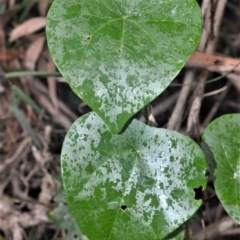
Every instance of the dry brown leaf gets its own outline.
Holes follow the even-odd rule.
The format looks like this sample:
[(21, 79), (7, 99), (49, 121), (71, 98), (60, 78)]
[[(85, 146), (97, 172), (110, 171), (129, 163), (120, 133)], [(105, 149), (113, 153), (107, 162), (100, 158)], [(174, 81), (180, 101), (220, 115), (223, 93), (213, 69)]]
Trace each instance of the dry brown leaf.
[(5, 40), (4, 42), (5, 37), (5, 33), (0, 23), (0, 52), (2, 52), (2, 51), (5, 47)]
[(5, 231), (10, 230), (12, 234), (12, 240), (22, 240), (23, 238), (23, 228), (27, 228), (38, 225), (42, 223), (47, 223), (49, 222), (49, 218), (47, 216), (47, 208), (43, 206), (40, 204), (36, 204), (32, 210), (27, 212), (21, 212), (15, 208), (13, 204), (10, 199), (9, 199), (5, 197), (0, 199), (0, 224), (1, 230)]
[[(48, 83), (48, 87), (50, 98), (55, 108), (58, 109), (59, 107), (57, 95), (57, 84), (56, 77), (48, 77), (47, 79)], [(47, 63), (47, 70), (51, 72), (57, 71), (56, 70), (56, 69), (55, 65), (49, 55), (49, 61)]]
[(6, 0), (0, 0), (0, 4), (2, 4), (6, 2)]
[(14, 240), (21, 240), (23, 239), (22, 232), (23, 234), (21, 226), (19, 224), (19, 219), (16, 213), (17, 211), (14, 209), (10, 200), (4, 197), (5, 198), (1, 198), (0, 203), (0, 226), (2, 231), (8, 231), (10, 230), (12, 234), (11, 238)]
[(10, 42), (14, 41), (19, 38), (23, 36), (25, 36), (35, 32), (39, 30), (44, 27), (45, 27), (46, 23), (46, 18), (44, 17), (36, 17), (27, 20), (21, 24), (14, 28), (10, 34)]
[(8, 6), (9, 10), (13, 9), (15, 4), (15, 0), (9, 0), (8, 2)]
[(7, 51), (5, 50), (4, 52), (4, 50), (0, 52), (0, 61), (7, 61), (12, 60), (21, 56), (22, 54), (22, 52), (21, 51), (13, 50), (7, 50)]
[[(1, 23), (0, 25), (0, 61), (8, 61), (18, 57), (23, 54), (22, 53), (22, 52), (18, 50), (10, 50), (6, 49), (5, 40), (5, 32), (2, 28)], [(0, 4), (1, 2), (1, 0), (0, 0)]]
[(41, 16), (46, 16), (46, 14), (48, 7), (50, 3), (50, 0), (41, 0), (40, 2), (39, 0), (38, 8)]
[(34, 41), (32, 43), (27, 50), (25, 55), (24, 64), (29, 70), (34, 70), (35, 68), (36, 61), (37, 61), (41, 53), (45, 42), (45, 38), (44, 36), (40, 36)]
[(188, 61), (187, 64), (188, 67), (192, 67), (208, 69), (209, 71), (213, 71), (220, 72), (231, 71), (233, 68), (235, 72), (240, 72), (239, 59), (232, 58), (225, 56), (223, 56), (208, 54), (201, 52), (195, 51), (191, 56)]
[[(16, 50), (7, 50), (5, 44), (5, 32), (2, 28), (1, 23), (0, 26), (0, 61), (8, 61), (18, 57), (23, 54), (21, 53), (23, 52)], [(1, 2), (1, 0), (0, 0), (0, 4)]]

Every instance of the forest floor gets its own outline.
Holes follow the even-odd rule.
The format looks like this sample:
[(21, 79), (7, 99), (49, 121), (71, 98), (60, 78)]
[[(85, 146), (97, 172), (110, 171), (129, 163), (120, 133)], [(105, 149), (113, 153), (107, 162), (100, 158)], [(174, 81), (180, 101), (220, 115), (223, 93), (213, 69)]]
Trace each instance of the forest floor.
[[(67, 209), (61, 186), (60, 159), (61, 146), (66, 132), (76, 118), (90, 111), (86, 104), (76, 97), (58, 72), (50, 56), (47, 45), (45, 33), (46, 15), (52, 0), (0, 0), (0, 240), (43, 240), (80, 239), (79, 233)], [(203, 17), (203, 31), (202, 38), (197, 51), (191, 57), (184, 68), (163, 94), (152, 102), (152, 113), (158, 126), (176, 130), (192, 137), (197, 141), (210, 121), (224, 114), (240, 112), (240, 70), (239, 65), (240, 47), (240, 0), (204, 0), (198, 2), (202, 5)], [(187, 232), (192, 234), (191, 239), (204, 239), (229, 240), (240, 239), (240, 227), (226, 214), (215, 193), (211, 178), (203, 196), (203, 204), (200, 215), (190, 220), (186, 226)], [(145, 114), (140, 114), (140, 119), (144, 119)]]

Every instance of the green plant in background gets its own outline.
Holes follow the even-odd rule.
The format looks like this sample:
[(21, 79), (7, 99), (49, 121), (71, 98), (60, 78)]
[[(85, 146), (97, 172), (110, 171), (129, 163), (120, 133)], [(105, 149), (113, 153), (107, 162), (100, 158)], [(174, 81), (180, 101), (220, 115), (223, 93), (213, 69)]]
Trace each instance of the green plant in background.
[[(77, 119), (66, 135), (61, 155), (62, 175), (65, 192), (69, 208), (79, 227), (90, 240), (117, 239), (163, 239), (173, 232), (192, 216), (201, 205), (201, 201), (195, 199), (194, 189), (205, 188), (207, 181), (205, 174), (207, 167), (204, 154), (201, 149), (192, 139), (170, 130), (150, 127), (135, 119), (130, 121), (131, 117), (163, 92), (182, 68), (191, 54), (197, 46), (201, 33), (201, 11), (195, 0), (176, 1), (172, 0), (139, 0), (135, 1), (119, 0), (75, 0), (69, 1), (55, 0), (49, 10), (47, 22), (47, 35), (50, 52), (56, 65), (75, 93), (89, 105), (94, 111)], [(218, 143), (222, 138), (215, 136), (217, 126), (214, 121), (206, 130), (203, 138), (213, 153), (217, 163), (213, 171), (217, 180), (221, 175), (220, 163), (223, 156), (218, 157), (218, 147), (225, 147), (225, 141)], [(219, 187), (218, 195), (229, 213), (239, 221), (238, 217), (232, 214), (240, 202), (238, 188), (231, 195), (231, 200), (227, 200), (228, 194), (220, 190), (222, 186), (220, 181), (215, 187)], [(239, 141), (226, 146), (230, 150), (234, 146), (237, 150), (235, 156), (236, 164), (228, 164), (231, 169), (227, 178), (235, 187), (239, 182)], [(227, 116), (231, 128), (238, 121), (239, 115)], [(222, 126), (223, 134), (232, 134), (229, 128), (226, 133)], [(225, 157), (229, 156), (224, 149)], [(211, 140), (214, 135), (216, 141)]]
[(204, 149), (207, 157), (210, 163), (210, 170), (215, 180), (214, 182), (216, 193), (223, 206), (230, 216), (236, 220), (236, 222), (240, 223), (240, 114), (227, 114), (220, 117), (215, 120), (208, 125), (204, 132), (202, 138), (205, 144), (206, 144)]

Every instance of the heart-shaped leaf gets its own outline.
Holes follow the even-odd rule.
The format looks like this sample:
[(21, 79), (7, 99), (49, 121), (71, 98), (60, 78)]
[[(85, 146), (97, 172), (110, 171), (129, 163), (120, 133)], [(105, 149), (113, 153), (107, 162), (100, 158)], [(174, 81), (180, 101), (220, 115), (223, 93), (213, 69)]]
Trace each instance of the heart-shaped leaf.
[(139, 0), (135, 1), (125, 0), (73, 0), (69, 1), (63, 0), (55, 0), (52, 5), (48, 14), (46, 31), (48, 40), (49, 49), (55, 63), (76, 94), (86, 102), (104, 121), (112, 133), (120, 132), (128, 119), (160, 94), (170, 83), (179, 72), (197, 45), (201, 34), (201, 12), (196, 0)]
[(67, 200), (71, 212), (85, 235), (91, 240), (130, 240), (157, 240), (162, 239), (186, 221), (200, 207), (201, 201), (194, 199), (194, 188), (205, 187), (206, 183), (205, 171), (207, 167), (203, 153), (196, 143), (189, 138), (170, 130), (153, 128), (148, 126), (137, 120), (133, 121), (122, 135), (111, 134), (102, 120), (94, 113), (90, 113), (79, 118), (72, 126), (66, 136), (63, 147), (61, 157), (63, 180)]
[[(240, 224), (240, 114), (227, 114), (212, 121), (205, 130), (202, 138), (207, 145), (211, 151), (215, 160), (214, 169), (211, 169), (214, 175), (215, 179), (214, 183), (216, 192), (219, 198), (225, 209), (231, 217), (235, 219)], [(207, 150), (206, 156), (211, 160), (211, 156)]]

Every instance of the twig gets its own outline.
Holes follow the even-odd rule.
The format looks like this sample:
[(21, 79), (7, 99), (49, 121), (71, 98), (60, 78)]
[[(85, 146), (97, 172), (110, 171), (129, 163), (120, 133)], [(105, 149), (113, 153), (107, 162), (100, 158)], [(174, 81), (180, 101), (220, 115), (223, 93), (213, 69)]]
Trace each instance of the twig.
[(182, 117), (184, 112), (184, 108), (189, 94), (192, 87), (192, 85), (194, 77), (194, 73), (191, 71), (187, 71), (184, 77), (183, 84), (183, 86), (181, 90), (175, 106), (173, 111), (168, 122), (167, 127), (167, 128), (175, 130), (179, 130), (182, 121)]
[(226, 96), (227, 93), (229, 89), (230, 85), (228, 83), (228, 85), (224, 87), (224, 92), (222, 92), (218, 99), (218, 100), (211, 109), (207, 116), (202, 124), (201, 129), (205, 129), (205, 128), (212, 119), (216, 113), (222, 103), (222, 102)]
[[(68, 110), (64, 103), (59, 100), (59, 105), (60, 109), (59, 110), (55, 109), (50, 100), (48, 94), (48, 92), (45, 86), (42, 84), (36, 79), (35, 78), (34, 83), (30, 89), (30, 90), (38, 100), (39, 104), (40, 104), (54, 117), (54, 121), (58, 122), (60, 125), (67, 129), (69, 128), (73, 121), (74, 120), (77, 118), (75, 114), (68, 109)], [(61, 111), (66, 114), (61, 114), (61, 112), (59, 111)], [(43, 94), (39, 94), (40, 91)]]
[(231, 73), (233, 74), (228, 74), (227, 77), (236, 88), (240, 93), (240, 80), (239, 75), (235, 74)]
[(153, 108), (153, 114), (155, 117), (160, 116), (165, 112), (170, 109), (171, 109), (172, 105), (174, 105), (174, 104), (177, 100), (179, 93), (179, 91), (175, 92), (169, 99), (169, 97), (165, 99), (155, 106)]
[(20, 156), (24, 154), (30, 147), (31, 139), (28, 137), (26, 137), (20, 144), (12, 156), (8, 158), (2, 163), (0, 165), (0, 172), (4, 171), (6, 167), (13, 163), (16, 160), (20, 160), (21, 158)]
[[(225, 232), (232, 228), (233, 225), (234, 227), (234, 222), (231, 218), (227, 216), (227, 217), (222, 218), (220, 222), (218, 221), (211, 224), (206, 228), (207, 238), (208, 240), (215, 239), (219, 238), (219, 236), (224, 235)], [(196, 239), (201, 239), (202, 237), (202, 232), (196, 235)]]
[[(202, 38), (199, 47), (199, 49), (211, 55), (214, 51), (217, 43), (219, 33), (219, 29), (222, 17), (226, 4), (226, 0), (219, 1), (217, 0), (211, 0), (209, 5), (209, 1), (204, 0), (202, 4), (202, 8), (204, 17), (204, 28)], [(202, 103), (204, 92), (204, 84), (209, 75), (209, 71), (204, 71), (199, 77), (199, 81), (197, 81), (198, 84), (195, 90), (194, 94), (194, 98), (191, 106), (187, 123), (187, 130), (190, 135), (197, 136), (199, 135), (198, 127), (199, 119), (199, 115)]]
[(216, 95), (225, 91), (228, 87), (227, 85), (219, 89), (206, 93), (204, 93), (204, 97), (209, 97), (215, 95)]

